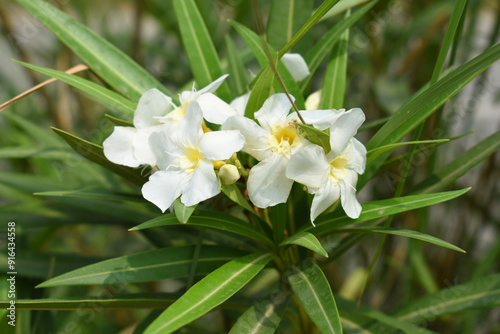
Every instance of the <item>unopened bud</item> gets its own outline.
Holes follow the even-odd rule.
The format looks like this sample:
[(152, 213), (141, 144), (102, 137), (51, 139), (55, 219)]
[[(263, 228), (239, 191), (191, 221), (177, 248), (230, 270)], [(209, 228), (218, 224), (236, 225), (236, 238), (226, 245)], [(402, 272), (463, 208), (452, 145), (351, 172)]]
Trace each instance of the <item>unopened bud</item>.
[(219, 175), (221, 180), (224, 185), (230, 185), (236, 182), (240, 177), (239, 171), (238, 170), (236, 166), (230, 164), (226, 164), (221, 167), (219, 171)]

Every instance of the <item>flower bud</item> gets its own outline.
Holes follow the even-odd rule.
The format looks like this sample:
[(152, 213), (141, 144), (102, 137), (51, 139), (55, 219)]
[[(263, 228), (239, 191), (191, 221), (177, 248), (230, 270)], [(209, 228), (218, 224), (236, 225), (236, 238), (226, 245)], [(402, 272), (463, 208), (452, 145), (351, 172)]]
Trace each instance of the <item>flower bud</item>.
[(221, 180), (224, 185), (230, 185), (236, 182), (240, 177), (240, 175), (236, 166), (230, 164), (226, 164), (220, 167), (219, 174)]

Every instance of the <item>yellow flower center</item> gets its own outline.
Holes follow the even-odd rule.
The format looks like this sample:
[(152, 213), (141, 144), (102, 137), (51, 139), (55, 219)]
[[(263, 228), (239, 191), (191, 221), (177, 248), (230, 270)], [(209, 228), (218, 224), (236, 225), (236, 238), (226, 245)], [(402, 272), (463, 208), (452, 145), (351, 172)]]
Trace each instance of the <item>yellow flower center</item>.
[(348, 163), (348, 161), (344, 156), (340, 155), (330, 162), (329, 172), (329, 176), (333, 182), (337, 183), (339, 179), (345, 178), (345, 168)]
[(298, 138), (299, 134), (297, 128), (289, 124), (284, 126), (278, 126), (272, 129), (272, 135), (270, 139), (270, 143), (273, 148), (279, 152), (277, 153), (283, 153), (289, 155), (291, 154), (290, 150), (292, 146), (296, 145), (300, 142)]
[(181, 168), (185, 170), (188, 173), (193, 173), (200, 159), (204, 158), (203, 157), (199, 151), (198, 148), (194, 147), (186, 147), (185, 152), (184, 150), (184, 155), (180, 160)]

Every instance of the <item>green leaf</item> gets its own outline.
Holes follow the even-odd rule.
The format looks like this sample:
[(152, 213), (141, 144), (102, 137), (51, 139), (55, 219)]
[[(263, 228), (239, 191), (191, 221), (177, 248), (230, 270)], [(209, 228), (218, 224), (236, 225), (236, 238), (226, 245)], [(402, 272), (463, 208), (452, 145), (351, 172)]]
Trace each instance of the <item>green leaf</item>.
[[(205, 24), (201, 15), (193, 0), (174, 0), (173, 4), (179, 26), (184, 48), (189, 60), (190, 66), (196, 81), (199, 87), (204, 87), (223, 75), (217, 53)], [(229, 91), (227, 83), (223, 83), (218, 90), (218, 95), (224, 100), (229, 99)]]
[(52, 128), (52, 130), (65, 140), (75, 151), (83, 157), (104, 167), (126, 178), (127, 180), (132, 181), (138, 184), (144, 184), (147, 180), (138, 173), (140, 172), (127, 167), (114, 164), (107, 159), (104, 155), (102, 146), (97, 145), (75, 136), (57, 128)]
[(343, 214), (339, 216), (339, 212), (334, 212), (320, 217), (315, 221), (316, 227), (310, 226), (306, 226), (300, 229), (302, 231), (308, 231), (317, 235), (322, 235), (328, 233), (335, 232), (340, 228), (344, 226), (379, 218), (399, 213), (424, 207), (447, 201), (462, 195), (467, 192), (470, 188), (460, 190), (422, 195), (417, 195), (393, 198), (385, 200), (376, 201), (362, 204), (362, 210), (359, 218), (355, 219), (351, 219)]
[(116, 125), (121, 126), (127, 126), (132, 127), (134, 126), (132, 122), (127, 120), (123, 120), (112, 116), (108, 114), (104, 114), (106, 115), (104, 116)]
[(334, 16), (348, 9), (366, 2), (369, 0), (343, 0), (338, 3), (321, 18), (320, 21), (322, 21)]
[(79, 89), (101, 101), (106, 103), (112, 107), (121, 111), (128, 115), (133, 115), (135, 110), (135, 103), (108, 89), (83, 78), (63, 72), (26, 63), (19, 61), (15, 61), (19, 64), (43, 74), (62, 81), (74, 87)]
[(329, 284), (322, 270), (314, 262), (307, 262), (301, 268), (294, 266), (287, 272), (288, 280), (295, 294), (298, 298), (309, 316), (323, 334), (330, 333), (337, 334), (342, 333), (342, 328), (336, 304)]
[(299, 232), (280, 243), (278, 247), (282, 247), (286, 245), (296, 244), (311, 250), (325, 257), (329, 257), (327, 253), (317, 238), (312, 234), (308, 232)]
[(427, 295), (416, 300), (411, 301), (408, 305), (401, 307), (392, 315), (403, 321), (414, 323), (420, 323), (429, 321), (439, 316), (472, 310), (476, 310), (489, 309), (500, 306), (500, 274), (494, 274), (467, 283), (449, 287), (435, 293)]
[[(309, 68), (311, 75), (316, 71), (320, 64), (332, 48), (335, 43), (341, 38), (343, 33), (347, 29), (360, 19), (365, 14), (378, 2), (378, 0), (374, 0), (356, 11), (350, 16), (345, 18), (339, 22), (317, 42), (304, 58)], [(302, 83), (301, 88), (303, 92), (309, 85), (309, 79)]]
[(29, 11), (89, 66), (97, 74), (114, 88), (118, 91), (132, 100), (137, 101), (144, 92), (152, 88), (156, 88), (162, 91), (166, 94), (172, 96), (157, 80), (125, 54), (118, 49), (83, 25), (77, 22), (70, 17), (49, 4), (45, 2), (37, 0), (15, 0)]
[(171, 333), (194, 320), (205, 314), (215, 307), (222, 303), (238, 291), (263, 269), (266, 264), (272, 259), (272, 255), (268, 254), (252, 254), (232, 261), (217, 269), (197, 283), (163, 313), (146, 329), (145, 334), (161, 333), (164, 334)]
[(66, 197), (85, 198), (101, 200), (124, 201), (140, 202), (144, 203), (144, 197), (134, 194), (115, 193), (108, 190), (85, 191), (79, 191), (72, 190), (68, 191), (53, 191), (37, 192), (33, 194), (39, 196), (62, 197)]
[(379, 233), (397, 235), (419, 240), (424, 241), (443, 247), (454, 250), (460, 252), (465, 253), (464, 250), (436, 237), (431, 236), (421, 232), (411, 230), (403, 229), (388, 227), (380, 227), (362, 226), (351, 228), (338, 230), (337, 233)]
[(308, 140), (314, 144), (320, 146), (324, 149), (325, 153), (326, 154), (331, 151), (330, 140), (330, 135), (328, 132), (317, 129), (310, 125), (299, 123), (294, 123), (298, 126), (305, 131)]
[(381, 154), (398, 147), (406, 145), (423, 144), (437, 144), (444, 143), (449, 141), (449, 139), (439, 139), (435, 140), (431, 140), (413, 141), (399, 143), (386, 145), (381, 147), (378, 147), (367, 152), (367, 166), (370, 166), (378, 156), (382, 155)]
[(385, 145), (397, 142), (424, 120), (435, 110), (451, 98), (466, 85), (498, 59), (500, 58), (500, 44), (497, 44), (489, 48), (478, 56), (464, 64), (412, 99), (395, 114), (372, 138), (365, 147), (369, 150)]
[(251, 91), (247, 105), (245, 111), (244, 116), (251, 119), (254, 119), (254, 113), (259, 110), (262, 106), (265, 100), (269, 97), (275, 76), (270, 66), (265, 67), (259, 74)]
[(221, 190), (228, 198), (253, 214), (257, 216), (258, 216), (254, 209), (253, 208), (245, 198), (239, 189), (236, 183), (234, 183), (230, 185), (223, 186)]
[(456, 158), (451, 162), (436, 171), (414, 187), (411, 191), (413, 193), (429, 193), (433, 191), (441, 190), (452, 183), (490, 155), (500, 149), (500, 130), (485, 139), (473, 147)]
[(259, 334), (271, 334), (275, 332), (285, 312), (288, 300), (286, 292), (275, 299), (273, 298), (274, 302), (268, 301), (261, 301), (256, 303), (241, 315), (231, 329), (229, 334), (252, 333)]
[(181, 201), (179, 196), (174, 202), (174, 210), (176, 217), (180, 223), (184, 224), (188, 222), (188, 221), (195, 209), (197, 205), (192, 206), (188, 207), (184, 205)]
[[(343, 107), (346, 84), (347, 56), (349, 36), (349, 29), (347, 28), (342, 34), (338, 41), (334, 44), (330, 58), (325, 72), (321, 94), (321, 100), (320, 105), (321, 109), (339, 109)], [(345, 17), (348, 18), (350, 13), (348, 12)]]
[(241, 58), (234, 43), (228, 34), (225, 37), (227, 57), (228, 63), (228, 70), (229, 74), (228, 81), (233, 97), (236, 97), (240, 95), (245, 92), (249, 83), (248, 75)]
[(321, 5), (296, 33), (281, 50), (278, 57), (282, 56), (291, 49), (291, 47), (297, 43), (320, 19), (340, 0), (325, 0)]
[[(230, 21), (231, 24), (244, 40), (256, 57), (263, 70), (260, 72), (265, 71), (266, 66), (269, 66), (269, 60), (263, 47), (261, 38), (255, 33), (248, 28), (234, 21)], [(295, 97), (295, 103), (300, 110), (305, 109), (305, 104), (303, 96), (296, 82), (284, 64), (278, 61), (280, 57), (276, 57), (274, 61), (277, 70), (290, 95)], [(279, 81), (274, 81), (274, 87), (275, 91), (282, 91)], [(276, 54), (268, 44), (269, 51), (272, 57)]]
[(271, 8), (268, 21), (266, 34), (269, 43), (273, 48), (278, 49), (284, 46), (311, 16), (313, 5), (313, 1), (309, 0), (297, 0), (291, 1), (273, 0), (271, 3)]
[[(190, 245), (159, 249), (111, 259), (86, 266), (61, 275), (41, 283), (38, 287), (46, 287), (76, 285), (111, 284), (120, 284), (136, 282), (146, 282), (167, 279), (188, 277), (194, 253), (195, 246)], [(196, 266), (196, 275), (204, 275), (239, 256), (242, 256), (245, 252), (235, 249), (219, 246), (203, 245)]]
[[(200, 211), (192, 215), (189, 221), (189, 225), (209, 227), (235, 233), (250, 238), (258, 240), (265, 243), (265, 244), (272, 245), (272, 241), (251, 225), (237, 218), (227, 214), (213, 211)], [(175, 214), (165, 214), (130, 229), (131, 230), (140, 230), (153, 227), (182, 224), (176, 218)]]

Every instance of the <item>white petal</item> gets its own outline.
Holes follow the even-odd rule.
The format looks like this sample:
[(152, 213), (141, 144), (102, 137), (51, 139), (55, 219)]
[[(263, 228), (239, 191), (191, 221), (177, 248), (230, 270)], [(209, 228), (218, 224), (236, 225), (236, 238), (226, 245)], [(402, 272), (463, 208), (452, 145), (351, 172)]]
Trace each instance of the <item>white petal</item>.
[(329, 169), (329, 165), (324, 151), (320, 146), (314, 145), (309, 145), (300, 150), (291, 157), (286, 169), (286, 177), (310, 187), (318, 188), (325, 182)]
[[(339, 110), (331, 109), (326, 110), (309, 110), (299, 111), (302, 117), (306, 123), (311, 125), (320, 130), (324, 130), (330, 128), (344, 112), (344, 109)], [(293, 112), (288, 118), (294, 117), (292, 118), (298, 119), (296, 112)]]
[(133, 122), (135, 127), (139, 129), (158, 124), (158, 120), (155, 118), (157, 117), (166, 115), (173, 107), (171, 98), (162, 93), (157, 89), (150, 89), (143, 94), (138, 103), (137, 108), (135, 112)]
[(319, 108), (320, 107), (321, 97), (321, 90), (318, 90), (308, 96), (305, 102), (305, 106), (307, 110), (314, 110)]
[(236, 152), (242, 149), (246, 140), (238, 130), (228, 130), (226, 131), (214, 131), (206, 133), (202, 136), (199, 142), (200, 151), (205, 158), (212, 160), (221, 160), (228, 159)]
[(149, 144), (151, 151), (154, 155), (156, 159), (156, 164), (160, 170), (170, 170), (174, 169), (179, 168), (179, 157), (184, 154), (184, 147), (178, 147), (172, 140), (171, 136), (169, 136), (169, 131), (161, 131), (153, 132), (149, 137)]
[(250, 171), (247, 187), (249, 196), (254, 205), (260, 208), (264, 208), (286, 202), (292, 186), (293, 180), (288, 179), (285, 175), (286, 167), (288, 160), (284, 155), (278, 154), (273, 154), (257, 164)]
[(190, 146), (197, 147), (199, 139), (203, 133), (202, 126), (203, 115), (198, 103), (195, 101), (193, 101), (187, 106), (185, 115), (175, 128), (172, 134), (174, 141), (181, 142), (186, 146)]
[(250, 93), (247, 93), (243, 95), (236, 98), (232, 101), (231, 100), (230, 106), (235, 110), (237, 114), (243, 116), (250, 96)]
[(357, 175), (354, 171), (346, 170), (348, 177), (340, 182), (341, 199), (341, 203), (344, 210), (349, 217), (354, 219), (358, 218), (361, 212), (361, 206), (358, 201), (356, 197), (356, 192), (355, 187), (357, 180)]
[(215, 124), (222, 124), (226, 121), (228, 117), (238, 114), (235, 109), (221, 99), (215, 95), (211, 93), (206, 93), (195, 99), (199, 104), (203, 114), (203, 117), (208, 121)]
[(300, 54), (296, 53), (285, 53), (281, 59), (284, 64), (296, 82), (305, 79), (310, 73), (307, 64), (304, 59)]
[(187, 175), (181, 171), (159, 171), (150, 176), (149, 181), (143, 185), (142, 190), (143, 197), (157, 206), (164, 212), (171, 206), (177, 197), (179, 197), (185, 185)]
[[(264, 129), (271, 131), (274, 126), (278, 125), (282, 125), (286, 124), (287, 120), (286, 118), (292, 106), (287, 96), (283, 93), (281, 93), (270, 96), (264, 103), (260, 110), (254, 113), (254, 115)], [(293, 96), (291, 100), (294, 100)]]
[(193, 175), (186, 187), (181, 197), (181, 202), (187, 206), (192, 206), (216, 195), (220, 192), (217, 176), (216, 176), (212, 162), (206, 159), (201, 159), (198, 163)]
[(330, 143), (332, 151), (335, 155), (339, 155), (346, 147), (351, 138), (356, 134), (358, 129), (365, 120), (365, 116), (362, 110), (358, 108), (354, 108), (347, 111), (339, 117), (331, 127), (330, 130)]
[(254, 121), (242, 116), (234, 116), (229, 118), (222, 126), (222, 130), (239, 130), (241, 134), (245, 137), (245, 143), (242, 150), (248, 153), (258, 160), (260, 161), (269, 156), (270, 152), (269, 136), (271, 136), (271, 134), (257, 125)]
[(149, 139), (150, 135), (158, 131), (159, 130), (158, 126), (150, 126), (152, 127), (143, 128), (138, 130), (136, 137), (133, 144), (134, 150), (134, 154), (135, 158), (143, 164), (148, 164), (152, 166), (157, 165), (157, 159), (150, 145)]
[(352, 138), (346, 148), (342, 154), (347, 158), (348, 162), (347, 167), (354, 170), (359, 174), (363, 174), (365, 169), (366, 163), (366, 156), (367, 152), (365, 146), (355, 138)]
[(340, 195), (340, 191), (338, 185), (331, 182), (327, 181), (323, 186), (317, 190), (312, 203), (310, 216), (312, 222), (323, 212), (339, 199)]
[(201, 94), (207, 93), (211, 93), (215, 92), (229, 75), (230, 74), (225, 74), (220, 77), (205, 87), (199, 90), (198, 93)]
[(132, 127), (126, 127), (116, 126), (114, 129), (112, 134), (103, 142), (104, 154), (108, 160), (114, 163), (130, 167), (137, 167), (141, 165), (141, 162), (136, 159), (133, 153), (134, 149), (133, 145), (135, 137), (137, 133), (137, 129)]

